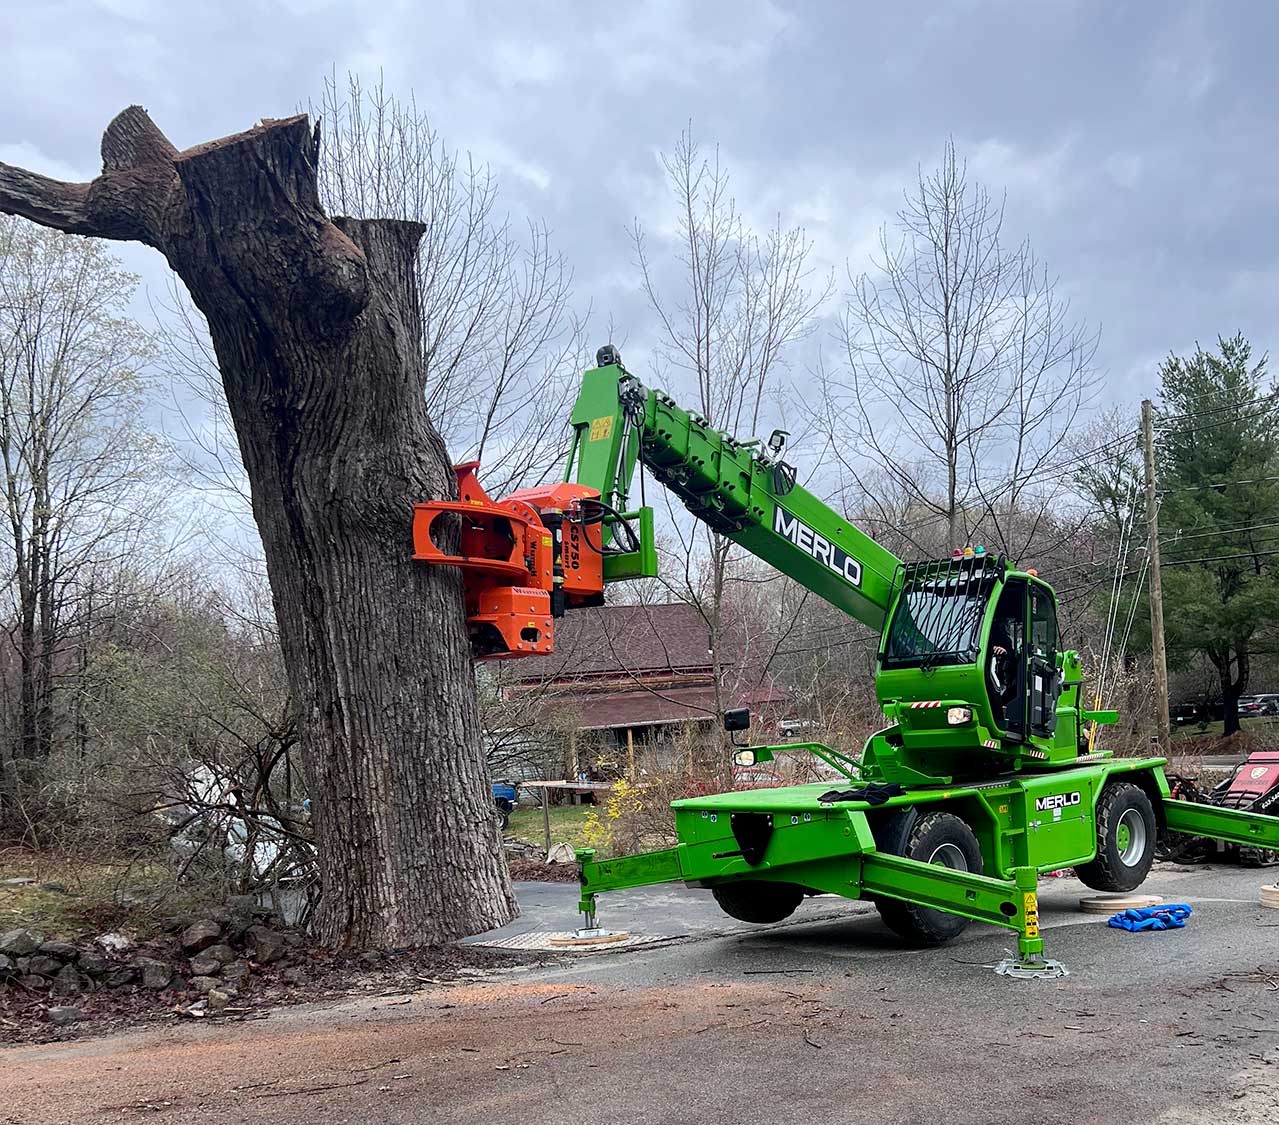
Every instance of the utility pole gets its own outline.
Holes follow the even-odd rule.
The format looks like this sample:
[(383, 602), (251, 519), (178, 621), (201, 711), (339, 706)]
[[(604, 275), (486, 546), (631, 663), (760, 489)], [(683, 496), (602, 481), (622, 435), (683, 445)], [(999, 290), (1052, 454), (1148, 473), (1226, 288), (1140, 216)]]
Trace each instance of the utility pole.
[(1171, 736), (1160, 561), (1158, 516), (1153, 433), (1153, 403), (1147, 399), (1142, 402), (1142, 434), (1144, 450), (1145, 492), (1148, 533), (1149, 601), (1156, 702), (1160, 748), (1164, 753), (1170, 749)]

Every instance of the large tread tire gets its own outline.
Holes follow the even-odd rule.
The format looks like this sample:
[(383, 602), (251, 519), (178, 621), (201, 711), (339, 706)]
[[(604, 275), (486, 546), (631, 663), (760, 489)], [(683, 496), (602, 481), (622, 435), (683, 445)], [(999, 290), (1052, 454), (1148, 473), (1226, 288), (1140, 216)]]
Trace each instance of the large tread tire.
[[(893, 852), (922, 862), (934, 862), (939, 852), (947, 850), (955, 862), (946, 865), (978, 874), (983, 872), (983, 862), (977, 838), (966, 822), (950, 813), (934, 812), (888, 823), (876, 839), (882, 850), (888, 851), (895, 835), (900, 842)], [(877, 897), (875, 903), (883, 922), (898, 935), (917, 945), (939, 945), (956, 937), (970, 924), (970, 920), (959, 915), (895, 899)], [(902, 828), (907, 829), (902, 840)]]
[(796, 884), (763, 880), (752, 880), (722, 884), (711, 889), (715, 900), (726, 914), (740, 921), (755, 924), (770, 924), (784, 920), (796, 910), (804, 898), (804, 889)]
[[(1156, 816), (1150, 798), (1143, 789), (1129, 782), (1111, 782), (1105, 786), (1097, 802), (1096, 815), (1097, 852), (1094, 859), (1076, 868), (1076, 875), (1090, 888), (1103, 892), (1125, 892), (1133, 890), (1145, 881), (1155, 857), (1157, 834)], [(1142, 846), (1125, 858), (1125, 848), (1121, 846), (1120, 833), (1124, 825), (1128, 827), (1129, 837), (1133, 836), (1134, 818), (1138, 818), (1143, 826)]]

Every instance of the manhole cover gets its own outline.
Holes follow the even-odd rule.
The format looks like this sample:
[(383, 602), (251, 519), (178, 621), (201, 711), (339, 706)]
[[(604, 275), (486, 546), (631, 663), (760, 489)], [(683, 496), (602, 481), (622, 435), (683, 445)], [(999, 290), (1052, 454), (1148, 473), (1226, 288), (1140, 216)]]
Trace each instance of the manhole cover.
[(632, 934), (619, 941), (587, 946), (577, 946), (557, 944), (572, 940), (574, 931), (532, 931), (493, 940), (469, 943), (494, 948), (527, 951), (548, 951), (563, 952), (567, 950), (578, 953), (608, 952), (667, 942), (686, 935)]

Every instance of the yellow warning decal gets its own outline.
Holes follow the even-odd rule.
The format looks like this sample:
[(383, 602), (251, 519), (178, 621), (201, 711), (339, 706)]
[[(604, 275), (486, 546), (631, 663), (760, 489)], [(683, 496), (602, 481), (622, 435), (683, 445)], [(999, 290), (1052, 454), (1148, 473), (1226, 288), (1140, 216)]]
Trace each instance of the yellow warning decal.
[(1033, 938), (1039, 936), (1038, 912), (1037, 907), (1037, 896), (1035, 892), (1024, 892), (1025, 936)]
[(542, 536), (542, 546), (547, 547), (552, 546), (552, 537), (548, 535)]
[(613, 421), (613, 415), (596, 418), (591, 422), (589, 436), (589, 441), (595, 441), (607, 439), (611, 436)]

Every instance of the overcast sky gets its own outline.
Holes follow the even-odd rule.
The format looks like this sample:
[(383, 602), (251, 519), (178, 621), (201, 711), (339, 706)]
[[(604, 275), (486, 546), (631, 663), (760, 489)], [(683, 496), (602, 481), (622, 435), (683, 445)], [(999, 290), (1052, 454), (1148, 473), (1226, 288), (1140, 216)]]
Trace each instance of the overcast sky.
[[(765, 224), (776, 214), (806, 224), (822, 262), (859, 269), (919, 164), (934, 167), (950, 134), (975, 177), (1008, 196), (1008, 229), (1030, 237), (1082, 317), (1103, 329), (1099, 359), (1116, 400), (1132, 402), (1151, 389), (1160, 356), (1241, 328), (1261, 350), (1275, 346), (1279, 243), (1276, 214), (1279, 7), (1272, 4), (999, 2), (889, 3), (462, 3), (384, 0), (369, 3), (253, 0), (7, 0), (0, 10), (0, 159), (71, 179), (93, 176), (102, 128), (119, 109), (140, 102), (180, 148), (245, 128), (262, 116), (283, 116), (316, 95), (326, 72), (352, 70), (418, 99), (449, 143), (494, 165), (510, 212), (544, 217), (574, 269), (576, 303), (616, 317), (628, 341), (627, 362), (639, 370), (653, 327), (638, 298), (627, 226), (637, 216), (656, 226), (668, 218), (658, 157), (691, 118), (698, 137), (720, 146), (743, 211)], [(135, 247), (126, 258), (160, 292), (165, 268), (157, 254)]]

